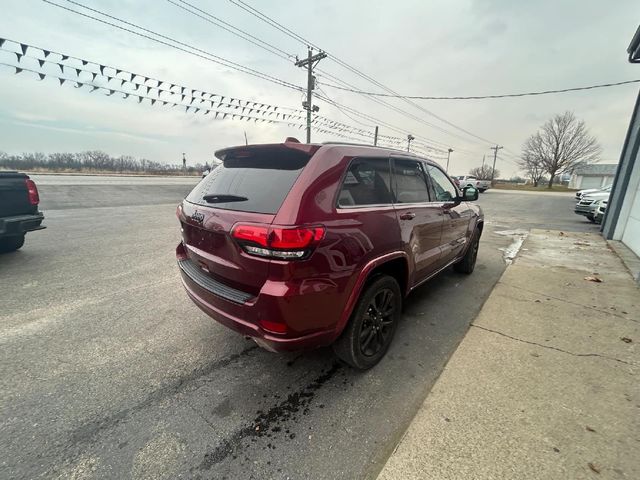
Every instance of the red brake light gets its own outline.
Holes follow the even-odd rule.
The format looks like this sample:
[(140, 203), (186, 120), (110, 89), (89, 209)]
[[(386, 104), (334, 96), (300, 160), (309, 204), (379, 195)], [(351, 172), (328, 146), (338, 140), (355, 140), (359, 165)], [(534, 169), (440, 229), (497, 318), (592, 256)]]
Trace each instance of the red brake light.
[(252, 225), (235, 225), (232, 231), (232, 234), (234, 238), (241, 241), (245, 241), (258, 244), (266, 248), (268, 237), (268, 227)]
[(323, 239), (325, 232), (325, 227), (321, 226), (305, 227), (283, 227), (243, 224), (238, 224), (233, 227), (231, 234), (247, 253), (258, 256), (282, 259), (299, 259), (306, 258), (311, 252), (313, 247)]
[(39, 204), (39, 194), (36, 185), (34, 181), (30, 179), (26, 179), (25, 182), (27, 188), (28, 196), (29, 203), (34, 206)]
[(293, 228), (289, 229), (279, 228), (273, 228), (269, 240), (269, 246), (273, 248), (282, 249), (302, 249), (307, 247), (313, 242), (320, 241), (324, 235), (324, 227), (312, 227), (310, 228)]

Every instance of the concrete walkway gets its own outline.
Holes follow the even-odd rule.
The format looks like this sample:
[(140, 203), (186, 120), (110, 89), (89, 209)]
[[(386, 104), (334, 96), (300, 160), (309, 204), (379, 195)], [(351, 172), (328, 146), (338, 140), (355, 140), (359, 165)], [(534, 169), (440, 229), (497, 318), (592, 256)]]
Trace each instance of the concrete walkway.
[[(533, 230), (529, 236), (515, 262), (507, 269), (394, 452), (380, 474), (381, 479), (640, 479), (640, 291), (628, 271), (599, 235)], [(602, 279), (601, 283), (590, 281), (587, 277)]]

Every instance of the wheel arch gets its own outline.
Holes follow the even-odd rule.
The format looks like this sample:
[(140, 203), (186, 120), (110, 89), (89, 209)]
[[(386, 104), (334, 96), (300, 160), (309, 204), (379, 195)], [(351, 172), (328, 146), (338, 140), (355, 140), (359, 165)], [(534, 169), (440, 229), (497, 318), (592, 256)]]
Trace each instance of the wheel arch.
[(386, 254), (369, 261), (362, 269), (355, 283), (335, 330), (335, 339), (341, 334), (349, 320), (360, 296), (365, 287), (374, 277), (385, 274), (393, 277), (398, 281), (403, 296), (407, 296), (409, 285), (409, 264), (406, 252), (398, 251)]

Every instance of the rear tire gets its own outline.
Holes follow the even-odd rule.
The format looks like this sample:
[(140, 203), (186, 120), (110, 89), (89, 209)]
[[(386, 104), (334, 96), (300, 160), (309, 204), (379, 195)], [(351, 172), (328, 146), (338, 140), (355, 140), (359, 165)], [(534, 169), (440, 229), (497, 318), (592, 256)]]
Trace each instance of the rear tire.
[(365, 288), (362, 293), (347, 325), (338, 340), (334, 343), (333, 348), (337, 356), (346, 363), (355, 368), (361, 370), (369, 369), (378, 363), (386, 353), (395, 333), (401, 314), (402, 301), (401, 292), (398, 282), (392, 277), (387, 275), (383, 275), (374, 278)]
[(483, 193), (487, 190), (485, 189), (484, 189), (480, 188), (479, 191), (481, 193)]
[(19, 236), (13, 236), (2, 238), (0, 240), (0, 253), (6, 253), (14, 251), (19, 249), (23, 246), (25, 239), (24, 234)]
[(471, 274), (474, 270), (476, 262), (479, 245), (480, 235), (480, 231), (476, 228), (471, 238), (470, 244), (465, 255), (459, 262), (455, 263), (453, 267), (455, 271), (460, 273)]
[(595, 218), (591, 215), (587, 215), (586, 218), (592, 223), (596, 223), (596, 222)]

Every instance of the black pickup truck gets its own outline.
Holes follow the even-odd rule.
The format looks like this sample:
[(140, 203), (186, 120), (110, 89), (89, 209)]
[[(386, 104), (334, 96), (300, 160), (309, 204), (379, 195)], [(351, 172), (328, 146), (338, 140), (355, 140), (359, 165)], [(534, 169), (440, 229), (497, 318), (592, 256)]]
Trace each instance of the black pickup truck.
[(43, 213), (38, 210), (39, 196), (35, 183), (26, 174), (13, 171), (0, 171), (0, 253), (11, 252), (22, 247), (27, 232), (46, 228), (41, 225), (44, 218)]

